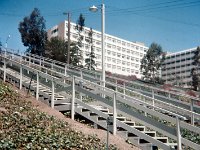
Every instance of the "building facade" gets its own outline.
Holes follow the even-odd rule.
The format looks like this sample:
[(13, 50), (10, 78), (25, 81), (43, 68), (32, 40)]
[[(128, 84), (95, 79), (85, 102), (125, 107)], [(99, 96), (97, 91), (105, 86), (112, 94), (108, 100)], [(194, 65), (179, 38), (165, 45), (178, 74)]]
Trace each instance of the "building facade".
[[(143, 43), (135, 42), (128, 41), (105, 33), (105, 70), (114, 73), (125, 75), (136, 75), (138, 79), (142, 77), (142, 73), (140, 73), (140, 68), (141, 60), (146, 53), (148, 49)], [(68, 38), (68, 23), (69, 22), (65, 21), (55, 26), (48, 30), (48, 39), (52, 38), (53, 37), (58, 37), (62, 39), (67, 40)], [(94, 30), (93, 31), (93, 40), (94, 50), (96, 58), (95, 61), (97, 65), (96, 70), (101, 70), (101, 64), (102, 60), (101, 53), (102, 55), (101, 48), (101, 32)], [(85, 58), (87, 58), (87, 54), (90, 53), (90, 47), (87, 41), (85, 40), (88, 38), (88, 34), (90, 30), (90, 28), (84, 27), (84, 29), (82, 33), (83, 37), (83, 45), (81, 49), (83, 53), (83, 66)], [(77, 31), (76, 30), (76, 25), (75, 23), (71, 23), (70, 33), (70, 37), (71, 41), (77, 41), (78, 35)]]
[(166, 81), (164, 82), (171, 84), (184, 87), (186, 88), (191, 87), (191, 80), (192, 82), (191, 74), (191, 70), (195, 67), (192, 65), (194, 54), (197, 48), (192, 48), (190, 49), (189, 49), (181, 51), (175, 53), (167, 54), (164, 62), (162, 65), (162, 72), (161, 70), (162, 79)]

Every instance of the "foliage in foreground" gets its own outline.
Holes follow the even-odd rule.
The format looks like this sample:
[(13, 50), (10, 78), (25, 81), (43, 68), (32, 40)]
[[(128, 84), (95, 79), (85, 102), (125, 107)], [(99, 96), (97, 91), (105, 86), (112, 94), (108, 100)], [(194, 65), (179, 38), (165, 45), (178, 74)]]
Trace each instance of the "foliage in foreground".
[[(72, 130), (68, 124), (51, 116), (49, 116), (44, 113), (39, 111), (32, 106), (31, 102), (24, 100), (17, 93), (13, 91), (7, 86), (0, 83), (0, 149), (42, 149), (46, 150), (51, 149), (81, 149), (85, 150), (100, 149), (106, 149), (105, 144), (103, 143), (94, 135), (85, 136), (83, 133)], [(111, 144), (109, 149), (118, 149), (112, 145)]]

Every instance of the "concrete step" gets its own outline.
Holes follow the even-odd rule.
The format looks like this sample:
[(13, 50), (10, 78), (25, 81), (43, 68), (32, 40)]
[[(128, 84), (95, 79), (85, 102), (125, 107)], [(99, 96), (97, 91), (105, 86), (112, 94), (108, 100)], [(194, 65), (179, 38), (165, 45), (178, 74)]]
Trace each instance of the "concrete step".
[(126, 121), (126, 117), (121, 116), (123, 117), (121, 117), (117, 116), (116, 119), (118, 119), (120, 121)]
[(164, 143), (168, 143), (168, 137), (154, 137), (154, 139), (156, 139)]
[(130, 126), (140, 131), (145, 131), (145, 126)]
[(154, 131), (141, 131), (144, 133), (152, 137), (156, 137), (156, 132)]

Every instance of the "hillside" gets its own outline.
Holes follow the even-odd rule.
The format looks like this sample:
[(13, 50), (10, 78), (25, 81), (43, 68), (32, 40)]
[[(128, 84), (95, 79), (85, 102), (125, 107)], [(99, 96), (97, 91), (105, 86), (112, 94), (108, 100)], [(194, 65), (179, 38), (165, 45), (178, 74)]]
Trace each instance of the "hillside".
[[(26, 97), (26, 93), (23, 91), (19, 91), (14, 87), (12, 87), (7, 84), (0, 83), (0, 149), (42, 149), (46, 150), (51, 149), (81, 149), (85, 150), (100, 149), (106, 149), (106, 145), (104, 142), (106, 139), (106, 131), (98, 129), (93, 129), (83, 124), (81, 124), (66, 117), (57, 111), (38, 101), (37, 101), (32, 97)], [(121, 138), (117, 136), (115, 137), (110, 134), (110, 143), (116, 144), (108, 146), (110, 150), (119, 149), (138, 149), (128, 144)]]

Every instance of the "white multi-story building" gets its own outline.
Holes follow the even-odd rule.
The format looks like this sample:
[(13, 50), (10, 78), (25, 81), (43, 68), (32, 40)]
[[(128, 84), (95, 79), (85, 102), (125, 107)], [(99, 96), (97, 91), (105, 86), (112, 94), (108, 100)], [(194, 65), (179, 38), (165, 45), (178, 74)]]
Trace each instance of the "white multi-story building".
[(191, 77), (191, 71), (194, 67), (192, 64), (194, 55), (194, 51), (195, 52), (197, 48), (192, 48), (190, 49), (189, 49), (173, 53), (170, 53), (166, 55), (166, 58), (163, 64), (162, 65), (162, 72), (161, 70), (162, 79), (167, 83), (173, 84), (184, 87), (190, 87), (191, 85), (192, 78)]
[[(141, 78), (142, 74), (141, 72), (140, 74), (140, 65), (141, 60), (146, 53), (148, 47), (144, 46), (144, 44), (143, 43), (135, 42), (128, 41), (108, 34), (105, 34), (105, 51), (106, 51), (105, 55), (106, 59), (105, 64), (105, 70), (114, 73), (126, 75), (135, 75), (139, 78)], [(65, 21), (61, 23), (48, 30), (48, 40), (52, 37), (58, 37), (67, 40), (68, 36), (68, 23), (69, 22)], [(101, 50), (101, 32), (94, 30), (93, 31), (93, 42), (96, 59), (95, 61), (97, 65), (96, 69), (101, 71), (101, 63), (102, 59), (101, 54), (102, 54)], [(83, 39), (83, 45), (82, 49), (83, 53), (83, 59), (87, 58), (86, 54), (90, 53), (90, 49), (88, 44), (86, 41), (90, 28), (84, 27), (82, 34), (84, 38)], [(76, 25), (75, 23), (71, 23), (70, 33), (70, 37), (71, 41), (77, 41), (78, 35), (76, 29), (75, 30)], [(84, 66), (84, 62), (83, 60), (83, 64)]]

